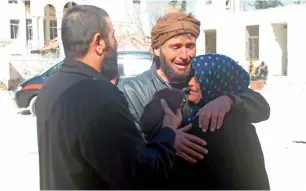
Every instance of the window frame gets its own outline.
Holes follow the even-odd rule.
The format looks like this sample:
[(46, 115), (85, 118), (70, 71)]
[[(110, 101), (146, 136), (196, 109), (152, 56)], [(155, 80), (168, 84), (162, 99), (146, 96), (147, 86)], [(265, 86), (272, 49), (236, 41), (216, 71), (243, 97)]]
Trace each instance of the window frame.
[[(20, 20), (18, 19), (10, 19), (10, 38), (13, 39), (18, 39), (19, 33)], [(15, 31), (16, 29), (17, 27), (17, 31)], [(13, 22), (16, 21), (16, 23)]]
[(33, 25), (32, 24), (33, 20), (31, 19), (26, 19), (26, 34), (27, 40), (33, 40)]

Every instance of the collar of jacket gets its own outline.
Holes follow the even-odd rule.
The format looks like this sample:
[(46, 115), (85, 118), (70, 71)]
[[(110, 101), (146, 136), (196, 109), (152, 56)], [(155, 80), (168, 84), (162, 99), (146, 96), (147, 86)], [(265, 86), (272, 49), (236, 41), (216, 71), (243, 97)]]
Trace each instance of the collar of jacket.
[(166, 86), (170, 88), (171, 88), (171, 86), (169, 82), (167, 82), (160, 77), (157, 72), (157, 67), (155, 62), (153, 61), (152, 65), (150, 70), (151, 70), (153, 77), (154, 77), (160, 82)]
[(79, 74), (90, 77), (91, 78), (95, 80), (106, 80), (106, 78), (100, 73), (93, 68), (86, 64), (71, 58), (65, 58), (62, 66), (60, 69), (61, 72), (68, 73), (74, 73)]

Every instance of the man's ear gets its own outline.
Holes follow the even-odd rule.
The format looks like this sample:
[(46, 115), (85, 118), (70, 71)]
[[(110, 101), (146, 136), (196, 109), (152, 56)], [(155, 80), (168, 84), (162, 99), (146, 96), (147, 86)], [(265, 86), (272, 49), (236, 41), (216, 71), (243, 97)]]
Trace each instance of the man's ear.
[(161, 49), (159, 48), (157, 49), (153, 49), (154, 55), (159, 57), (160, 55), (160, 53)]
[(105, 42), (102, 37), (100, 33), (96, 33), (94, 36), (93, 41), (95, 48), (95, 50), (98, 55), (102, 55), (106, 50), (106, 46)]

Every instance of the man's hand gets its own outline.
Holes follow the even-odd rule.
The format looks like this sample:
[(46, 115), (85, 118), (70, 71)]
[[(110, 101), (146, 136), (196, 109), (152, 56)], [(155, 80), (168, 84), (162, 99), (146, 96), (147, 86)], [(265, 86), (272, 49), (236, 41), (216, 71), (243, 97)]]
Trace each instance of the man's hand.
[(175, 130), (179, 127), (182, 121), (182, 116), (181, 111), (179, 108), (174, 114), (172, 111), (169, 107), (165, 100), (163, 99), (161, 99), (161, 105), (165, 113), (164, 118), (162, 123), (162, 127), (169, 127)]
[(204, 158), (204, 155), (208, 153), (208, 150), (204, 147), (206, 144), (206, 142), (198, 137), (195, 136), (187, 133), (192, 127), (191, 123), (189, 125), (183, 128), (176, 130), (176, 134), (175, 143), (174, 147), (175, 147), (178, 156), (179, 156), (192, 163), (196, 163), (200, 158), (200, 160)]
[(209, 127), (209, 122), (210, 124), (210, 129), (213, 133), (216, 129), (218, 129), (222, 126), (225, 115), (225, 114), (229, 112), (233, 103), (233, 100), (228, 96), (221, 96), (210, 102), (203, 107), (197, 114), (198, 117), (199, 115), (199, 127), (203, 129), (204, 133), (205, 132), (207, 131)]

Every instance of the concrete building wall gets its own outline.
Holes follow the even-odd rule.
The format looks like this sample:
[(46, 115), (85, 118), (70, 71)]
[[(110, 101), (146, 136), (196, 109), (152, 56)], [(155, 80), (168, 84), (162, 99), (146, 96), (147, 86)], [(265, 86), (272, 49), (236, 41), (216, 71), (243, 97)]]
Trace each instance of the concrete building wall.
[[(50, 23), (43, 21), (57, 20), (57, 37), (61, 39), (60, 35), (61, 31), (61, 21), (63, 16), (64, 8), (65, 4), (69, 2), (73, 2), (77, 4), (88, 4), (97, 6), (105, 9), (109, 14), (116, 28), (119, 28), (116, 26), (123, 23), (127, 23), (129, 18), (128, 12), (132, 10), (126, 8), (132, 5), (133, 0), (73, 0), (72, 1), (66, 0), (34, 0), (30, 1), (30, 10), (25, 9), (25, 5), (23, 1), (19, 0), (17, 4), (9, 4), (8, 1), (0, 1), (0, 20), (2, 27), (0, 31), (0, 41), (9, 41), (10, 45), (6, 47), (9, 54), (24, 55), (28, 54), (32, 50), (38, 49), (42, 48), (45, 44), (45, 40), (50, 39)], [(19, 27), (18, 38), (14, 39), (11, 39), (10, 28), (10, 20), (19, 20)], [(31, 40), (27, 40), (26, 35), (26, 19), (32, 19), (32, 25), (33, 37)], [(47, 18), (45, 14), (47, 5), (51, 5), (55, 9), (55, 13)]]
[[(4, 0), (0, 2), (0, 21), (1, 25), (0, 36), (0, 53), (2, 60), (0, 67), (0, 82), (4, 83), (6, 87), (9, 87), (9, 83), (23, 79), (25, 79), (42, 72), (54, 64), (61, 60), (64, 56), (61, 40), (61, 23), (64, 11), (64, 7), (66, 3), (71, 2), (78, 4), (91, 4), (105, 9), (109, 14), (113, 22), (117, 35), (121, 31), (117, 30), (122, 25), (126, 26), (130, 18), (128, 14), (131, 10), (126, 8), (133, 4), (133, 0), (75, 0), (71, 1), (67, 0), (34, 0), (30, 1), (30, 8), (27, 9), (23, 1), (19, 0), (17, 4), (10, 4)], [(41, 49), (45, 44), (46, 40), (50, 39), (50, 25), (49, 20), (54, 20), (58, 23), (56, 29), (61, 52), (59, 58), (37, 55), (31, 55), (28, 53), (32, 50)], [(18, 35), (16, 39), (11, 39), (11, 33), (10, 20), (19, 20)], [(27, 41), (26, 19), (32, 19), (32, 28), (33, 38)], [(55, 10), (46, 18), (46, 8), (50, 4)], [(2, 44), (9, 44), (5, 46)]]
[[(305, 52), (303, 46), (306, 42), (306, 35), (305, 21), (301, 18), (306, 18), (306, 5), (295, 5), (297, 6), (292, 6), (245, 12), (236, 12), (220, 11), (218, 12), (212, 11), (217, 8), (212, 8), (208, 11), (203, 11), (197, 14), (202, 23), (202, 31), (211, 29), (215, 29), (217, 32), (217, 52), (231, 56), (242, 64), (247, 68), (248, 61), (246, 61), (245, 51), (246, 47), (246, 26), (255, 25), (259, 25), (259, 58), (258, 62), (264, 61), (269, 65), (270, 75), (282, 75), (285, 73), (286, 63), (288, 64), (287, 71), (288, 76), (293, 80), (298, 79), (306, 80), (306, 75), (303, 74), (306, 69), (306, 64), (303, 63), (302, 55)], [(205, 37), (203, 37), (204, 33), (202, 33), (200, 39), (202, 41), (198, 41), (198, 49), (205, 50)], [(288, 28), (283, 28), (285, 23)], [(281, 56), (287, 54), (287, 56)]]
[[(269, 66), (271, 75), (282, 75), (287, 67), (287, 75), (294, 79), (301, 79), (306, 77), (303, 73), (306, 69), (306, 64), (303, 63), (302, 57), (305, 53), (303, 46), (306, 42), (306, 29), (304, 26), (306, 15), (306, 5), (289, 6), (280, 8), (274, 8), (263, 10), (241, 12), (240, 9), (239, 1), (231, 1), (230, 8), (226, 7), (226, 0), (211, 1), (211, 5), (204, 0), (194, 0), (189, 6), (187, 12), (193, 12), (194, 15), (201, 20), (201, 33), (197, 42), (197, 54), (204, 54), (206, 49), (205, 44), (211, 45), (211, 39), (207, 39), (207, 43), (205, 43), (205, 30), (216, 30), (216, 52), (229, 55), (242, 64), (247, 68), (248, 61), (246, 59), (246, 26), (255, 25), (259, 25), (259, 61), (264, 60)], [(61, 27), (60, 27), (63, 14), (64, 6), (70, 0), (31, 0), (30, 12), (24, 8), (24, 4), (20, 1), (16, 4), (10, 4), (6, 1), (0, 1), (0, 21), (2, 24), (0, 32), (0, 41), (3, 42), (7, 41), (11, 44), (4, 50), (9, 54), (26, 54), (31, 49), (43, 48), (46, 34), (44, 30), (44, 8), (50, 3), (55, 9), (58, 29), (57, 33), (60, 40)], [(89, 4), (98, 6), (104, 8), (110, 15), (117, 33), (120, 32), (120, 26), (127, 27), (133, 17), (133, 0), (72, 0), (77, 4)], [(150, 3), (157, 0), (140, 0), (140, 16), (145, 28), (146, 34), (150, 35), (151, 25), (148, 21), (149, 16), (148, 7)], [(10, 39), (10, 19), (20, 19), (19, 35), (17, 39)], [(32, 18), (33, 39), (28, 41), (26, 39), (26, 18)], [(285, 22), (287, 25), (287, 41), (283, 27)], [(282, 56), (284, 52), (287, 52), (287, 56)]]

